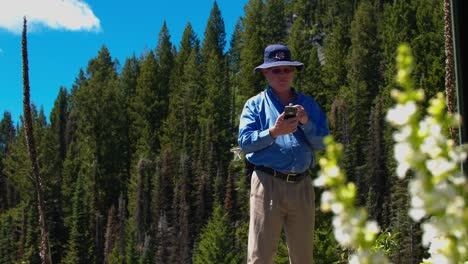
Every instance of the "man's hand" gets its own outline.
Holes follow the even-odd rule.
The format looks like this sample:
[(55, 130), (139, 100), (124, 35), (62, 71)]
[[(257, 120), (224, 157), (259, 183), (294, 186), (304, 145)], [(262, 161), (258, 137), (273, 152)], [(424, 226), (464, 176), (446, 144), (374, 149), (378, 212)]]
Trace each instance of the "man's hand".
[(279, 136), (288, 134), (293, 133), (297, 130), (297, 128), (299, 120), (299, 113), (300, 109), (298, 109), (298, 115), (295, 117), (287, 119), (284, 119), (285, 115), (284, 111), (277, 119), (275, 123), (274, 127), (270, 128), (269, 131), (270, 134), (273, 138), (277, 138)]
[(307, 113), (304, 108), (300, 105), (294, 105), (294, 107), (298, 108), (297, 117), (299, 121), (302, 125), (305, 125), (308, 121), (308, 117)]

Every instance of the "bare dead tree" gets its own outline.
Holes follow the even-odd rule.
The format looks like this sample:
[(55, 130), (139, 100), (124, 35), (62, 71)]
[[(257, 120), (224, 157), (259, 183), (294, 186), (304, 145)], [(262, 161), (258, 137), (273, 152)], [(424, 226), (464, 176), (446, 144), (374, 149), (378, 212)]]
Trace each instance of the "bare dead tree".
[(39, 218), (39, 227), (41, 232), (40, 237), (41, 237), (40, 244), (40, 256), (43, 264), (52, 264), (49, 243), (49, 239), (48, 228), (46, 223), (44, 202), (43, 197), (43, 184), (40, 172), (33, 132), (33, 128), (31, 111), (30, 100), (29, 71), (27, 45), (27, 20), (24, 16), (23, 32), (22, 35), (22, 48), (23, 70), (23, 101), (24, 123), (26, 134), (26, 139), (28, 151), (32, 166), (32, 171), (35, 187)]
[[(449, 113), (453, 113), (456, 111), (455, 98), (455, 83), (454, 70), (453, 39), (451, 23), (451, 7), (450, 0), (444, 0), (444, 26), (445, 44), (446, 64), (445, 66), (446, 70), (445, 81), (445, 85), (446, 99), (447, 109)], [(454, 128), (450, 128), (450, 138), (457, 142), (457, 130)]]

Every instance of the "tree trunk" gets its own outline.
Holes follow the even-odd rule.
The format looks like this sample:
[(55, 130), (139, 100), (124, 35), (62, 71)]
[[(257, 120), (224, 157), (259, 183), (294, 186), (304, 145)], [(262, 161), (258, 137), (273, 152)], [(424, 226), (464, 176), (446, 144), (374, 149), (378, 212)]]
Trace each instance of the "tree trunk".
[(51, 264), (51, 258), (49, 244), (48, 230), (45, 215), (45, 210), (42, 189), (43, 185), (38, 162), (34, 139), (33, 130), (30, 102), (30, 91), (28, 70), (29, 72), (28, 64), (27, 41), (27, 20), (24, 16), (24, 21), (22, 39), (23, 72), (23, 101), (24, 121), (24, 125), (26, 133), (26, 140), (29, 154), (32, 166), (32, 171), (37, 197), (37, 202), (39, 218), (39, 227), (41, 232), (40, 251), (40, 256), (43, 264)]

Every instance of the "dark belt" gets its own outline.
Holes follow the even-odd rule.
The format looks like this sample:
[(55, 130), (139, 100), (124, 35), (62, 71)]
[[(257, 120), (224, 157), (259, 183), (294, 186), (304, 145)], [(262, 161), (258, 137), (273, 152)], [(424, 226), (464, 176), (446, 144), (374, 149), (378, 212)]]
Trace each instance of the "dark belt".
[(277, 178), (284, 180), (289, 183), (297, 183), (301, 181), (307, 174), (305, 173), (286, 173), (280, 172), (268, 167), (262, 166), (255, 166), (255, 169), (271, 175)]

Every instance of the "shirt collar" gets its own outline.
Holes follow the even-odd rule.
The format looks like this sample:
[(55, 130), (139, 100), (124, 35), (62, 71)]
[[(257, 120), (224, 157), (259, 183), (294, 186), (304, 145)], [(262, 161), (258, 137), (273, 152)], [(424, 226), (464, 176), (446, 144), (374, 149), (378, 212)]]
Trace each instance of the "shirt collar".
[[(283, 105), (282, 104), (277, 94), (274, 93), (270, 85), (267, 89), (267, 93), (270, 98), (271, 98), (277, 103), (281, 105)], [(298, 102), (300, 97), (300, 95), (296, 90), (295, 88), (291, 87), (291, 89), (295, 96), (295, 98), (290, 101), (291, 103)]]

